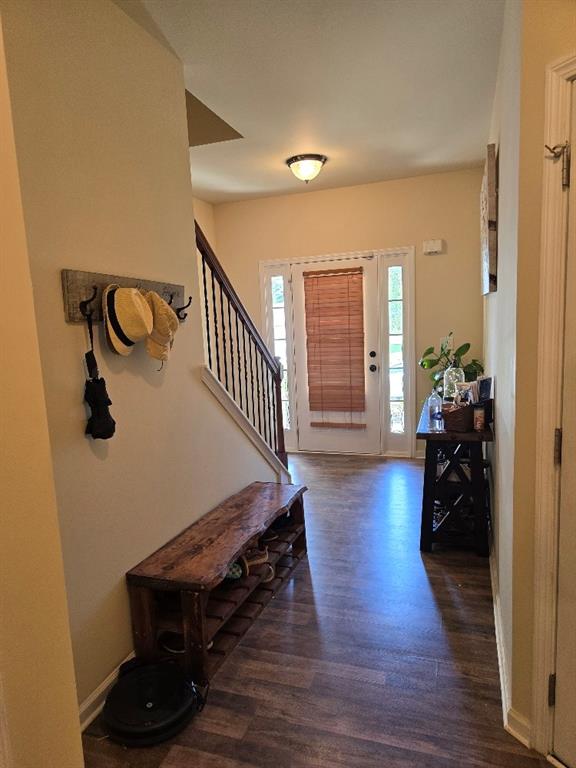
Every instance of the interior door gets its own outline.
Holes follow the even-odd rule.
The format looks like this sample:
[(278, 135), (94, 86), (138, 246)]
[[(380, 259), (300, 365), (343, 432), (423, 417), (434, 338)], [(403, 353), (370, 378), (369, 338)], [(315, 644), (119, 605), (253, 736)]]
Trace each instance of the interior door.
[[(554, 714), (554, 755), (569, 768), (576, 768), (576, 534), (576, 439), (576, 327), (576, 215), (576, 190), (573, 186), (570, 191), (569, 214), (569, 235), (567, 269), (564, 359), (562, 432), (563, 436), (560, 502), (557, 641), (556, 667), (556, 702)], [(575, 87), (572, 83), (572, 116), (571, 147), (576, 147), (576, 108)]]
[(378, 301), (378, 261), (372, 254), (353, 257), (343, 256), (292, 264), (293, 324), (299, 450), (347, 453), (378, 454), (381, 446), (380, 405), (380, 380), (381, 372)]

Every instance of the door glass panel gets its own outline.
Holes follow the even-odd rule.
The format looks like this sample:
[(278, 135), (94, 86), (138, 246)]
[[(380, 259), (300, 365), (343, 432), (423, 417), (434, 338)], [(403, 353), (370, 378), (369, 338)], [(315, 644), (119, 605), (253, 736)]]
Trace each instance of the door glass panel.
[(274, 307), (273, 310), (273, 326), (274, 342), (278, 339), (285, 339), (286, 337), (285, 312), (283, 307)]
[(286, 368), (287, 367), (286, 346), (286, 341), (283, 339), (274, 339), (274, 356), (279, 357), (281, 360), (283, 367)]
[(284, 301), (284, 280), (283, 276), (273, 276), (271, 279), (271, 285), (272, 307), (283, 307), (285, 302)]
[(309, 408), (312, 415), (310, 425), (316, 429), (326, 429), (325, 424), (335, 424), (342, 429), (355, 429), (360, 422), (353, 421), (350, 414), (366, 412), (365, 374), (364, 291), (364, 275), (363, 266), (346, 268), (333, 268), (303, 272), (304, 285), (308, 391)]
[(390, 370), (390, 401), (399, 401), (403, 400), (403, 370)]
[(389, 334), (403, 334), (403, 302), (395, 300), (393, 301), (389, 301)]
[(404, 399), (403, 310), (403, 266), (393, 266), (388, 268), (388, 354), (389, 376), (389, 412), (390, 416), (389, 427), (390, 432), (394, 434), (403, 434), (405, 430), (404, 419), (405, 414)]
[(397, 434), (402, 434), (404, 431), (404, 402), (390, 402), (390, 432)]
[(284, 429), (288, 430), (291, 429), (290, 408), (289, 401), (282, 399), (282, 405), (283, 419)]
[(287, 364), (287, 336), (285, 311), (284, 278), (283, 274), (270, 277), (270, 286), (272, 301), (272, 326), (273, 342), (272, 346), (274, 356), (280, 358), (282, 369), (281, 394), (284, 429), (288, 431), (291, 427), (289, 397), (289, 388)]
[(395, 266), (393, 267), (389, 267), (388, 282), (388, 296), (389, 300), (400, 300), (403, 298), (402, 287), (402, 266)]
[(403, 337), (400, 335), (389, 335), (389, 367), (392, 369), (403, 368)]

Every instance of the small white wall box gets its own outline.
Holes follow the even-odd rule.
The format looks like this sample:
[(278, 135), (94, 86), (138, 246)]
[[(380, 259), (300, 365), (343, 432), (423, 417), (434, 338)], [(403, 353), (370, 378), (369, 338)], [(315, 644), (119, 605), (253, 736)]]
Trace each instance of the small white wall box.
[(423, 253), (429, 255), (442, 253), (444, 250), (444, 241), (441, 239), (435, 239), (423, 241)]

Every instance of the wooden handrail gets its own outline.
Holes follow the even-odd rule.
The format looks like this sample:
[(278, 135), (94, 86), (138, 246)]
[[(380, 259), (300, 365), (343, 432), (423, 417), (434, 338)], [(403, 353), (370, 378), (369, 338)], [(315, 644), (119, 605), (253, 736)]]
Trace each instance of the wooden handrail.
[(216, 278), (224, 289), (228, 298), (232, 303), (236, 312), (247, 329), (254, 342), (275, 378), (281, 378), (281, 372), (278, 362), (272, 355), (237, 294), (224, 270), (197, 221), (195, 223), (197, 248), (210, 267)]
[[(273, 356), (243, 305), (199, 224), (195, 221), (197, 248), (202, 258), (202, 272), (208, 365), (231, 397), (245, 414), (253, 426), (286, 467), (287, 461), (284, 438), (281, 383), (282, 379), (282, 365), (280, 359)], [(206, 274), (207, 270), (211, 277), (211, 292), (208, 288)], [(219, 285), (220, 301), (216, 299), (215, 283)], [(212, 308), (212, 331), (210, 324), (210, 304)], [(225, 313), (224, 295), (227, 300), (228, 309)], [(239, 320), (243, 329), (240, 336), (238, 326)], [(246, 335), (248, 339), (248, 356), (246, 352)], [(255, 353), (255, 362), (252, 357), (252, 349)], [(212, 352), (212, 340), (215, 348)], [(215, 372), (212, 366), (215, 360)]]

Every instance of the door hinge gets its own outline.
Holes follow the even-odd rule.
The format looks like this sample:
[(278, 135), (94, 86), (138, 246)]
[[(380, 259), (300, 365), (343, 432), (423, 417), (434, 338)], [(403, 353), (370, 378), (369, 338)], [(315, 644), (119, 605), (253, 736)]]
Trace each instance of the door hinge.
[(548, 682), (548, 706), (551, 707), (555, 705), (556, 699), (556, 674), (550, 674)]
[(554, 437), (554, 465), (561, 465), (562, 459), (562, 428), (555, 428)]
[(559, 160), (561, 157), (562, 161), (562, 172), (561, 176), (563, 189), (568, 189), (570, 186), (571, 150), (570, 144), (567, 140), (564, 144), (558, 144), (551, 147), (545, 144), (545, 148), (550, 152), (548, 159)]

